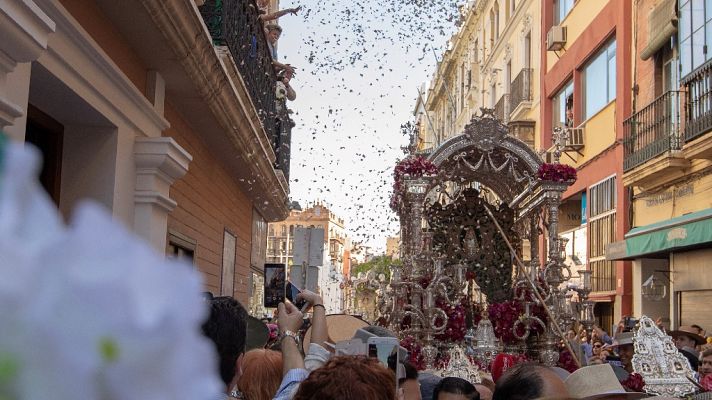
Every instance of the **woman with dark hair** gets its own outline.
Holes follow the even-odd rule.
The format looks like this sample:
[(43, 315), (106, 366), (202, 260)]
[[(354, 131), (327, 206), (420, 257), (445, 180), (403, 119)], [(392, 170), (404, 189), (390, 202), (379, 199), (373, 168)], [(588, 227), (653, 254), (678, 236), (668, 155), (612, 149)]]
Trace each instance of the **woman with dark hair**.
[(436, 387), (433, 393), (433, 400), (480, 400), (480, 396), (474, 385), (464, 379), (456, 377), (446, 377), (441, 380)]
[(395, 376), (392, 371), (382, 365), (377, 359), (360, 356), (339, 356), (331, 359), (322, 367), (313, 371), (306, 380), (302, 382), (293, 400), (396, 400)]

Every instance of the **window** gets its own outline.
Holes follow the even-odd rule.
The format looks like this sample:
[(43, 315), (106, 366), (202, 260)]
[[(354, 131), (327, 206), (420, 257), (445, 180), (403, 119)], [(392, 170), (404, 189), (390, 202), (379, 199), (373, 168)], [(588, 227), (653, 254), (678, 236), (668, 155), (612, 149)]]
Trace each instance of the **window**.
[(271, 236), (275, 236), (275, 232), (274, 225), (270, 224), (269, 223), (268, 231), (268, 235)]
[(616, 180), (615, 175), (589, 188), (589, 197), (588, 195), (590, 219), (614, 209), (615, 209), (616, 197), (616, 185), (615, 187)]
[(280, 230), (281, 228), (281, 236), (287, 236), (287, 226), (285, 225), (281, 225)]
[(235, 271), (236, 249), (236, 237), (225, 229), (224, 234), (222, 259), (221, 290), (221, 296), (233, 296), (234, 292), (234, 279)]
[(589, 119), (615, 98), (616, 82), (616, 43), (614, 39), (602, 49), (588, 64), (584, 69), (583, 106), (583, 111), (584, 119)]
[(188, 237), (177, 232), (169, 231), (168, 236), (166, 254), (167, 258), (172, 259), (181, 259), (193, 264), (195, 251), (197, 244), (195, 240)]
[(460, 111), (462, 111), (464, 107), (465, 99), (465, 79), (466, 81), (465, 72), (465, 65), (464, 62), (461, 66), (460, 71)]
[(494, 9), (490, 10), (490, 41), (493, 42), (494, 42), (495, 38), (495, 20)]
[(496, 40), (499, 38), (500, 22), (500, 15), (499, 6), (498, 2), (495, 2), (493, 7), (494, 11), (495, 22), (494, 27), (494, 40)]
[(615, 241), (616, 227), (616, 178), (613, 176), (589, 188), (589, 193), (587, 197), (589, 204), (589, 265), (592, 272), (592, 288), (594, 292), (613, 291), (616, 287), (616, 279), (615, 262), (605, 260), (605, 246)]
[(491, 86), (490, 91), (490, 100), (491, 108), (494, 109), (497, 101), (496, 94), (496, 85), (494, 82)]
[(566, 17), (573, 8), (576, 0), (555, 0), (554, 17), (554, 24), (559, 25)]
[(680, 53), (681, 75), (686, 76), (712, 57), (712, 52), (707, 52), (707, 45), (712, 43), (712, 0), (679, 0), (679, 25), (678, 34), (680, 42)]
[(552, 122), (554, 127), (571, 127), (573, 124), (572, 118), (573, 114), (573, 84), (570, 80), (554, 97), (552, 102), (553, 114)]

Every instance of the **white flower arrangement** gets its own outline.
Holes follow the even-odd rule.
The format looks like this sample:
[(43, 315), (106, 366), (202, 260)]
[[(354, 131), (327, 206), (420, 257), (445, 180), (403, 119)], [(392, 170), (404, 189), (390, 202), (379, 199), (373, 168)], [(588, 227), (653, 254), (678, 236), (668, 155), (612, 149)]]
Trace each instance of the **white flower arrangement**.
[(5, 400), (140, 400), (209, 399), (221, 391), (213, 345), (201, 334), (200, 326), (208, 312), (200, 297), (201, 278), (198, 272), (183, 264), (166, 260), (117, 223), (99, 206), (87, 202), (78, 207), (70, 224), (65, 226), (55, 207), (37, 182), (38, 157), (35, 151), (18, 144), (0, 144), (0, 399)]

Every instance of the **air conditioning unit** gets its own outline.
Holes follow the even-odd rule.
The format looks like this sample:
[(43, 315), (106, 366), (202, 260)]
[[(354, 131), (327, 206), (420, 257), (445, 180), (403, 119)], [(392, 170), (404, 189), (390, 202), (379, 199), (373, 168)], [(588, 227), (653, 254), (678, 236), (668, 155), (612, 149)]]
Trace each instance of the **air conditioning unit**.
[(547, 40), (546, 42), (548, 51), (557, 51), (562, 49), (566, 43), (567, 39), (567, 28), (564, 26), (555, 25), (550, 28), (547, 34)]
[(555, 162), (554, 158), (553, 147), (544, 152), (541, 156), (544, 162), (548, 164), (551, 164)]
[(566, 139), (565, 146), (566, 150), (570, 150), (577, 151), (583, 148), (585, 143), (584, 142), (584, 127), (579, 127), (577, 128), (570, 128), (566, 130), (568, 134)]

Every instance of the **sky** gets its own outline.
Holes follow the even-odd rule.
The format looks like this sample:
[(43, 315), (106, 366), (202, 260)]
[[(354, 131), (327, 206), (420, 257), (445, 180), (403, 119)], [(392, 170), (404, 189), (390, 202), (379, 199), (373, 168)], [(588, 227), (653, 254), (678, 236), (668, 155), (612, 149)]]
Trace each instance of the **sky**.
[(292, 117), (296, 124), (292, 132), (290, 182), (291, 198), (304, 206), (319, 199), (345, 221), (346, 229), (353, 240), (361, 241), (379, 251), (385, 250), (385, 238), (399, 234), (398, 216), (389, 209), (393, 168), (398, 159), (405, 157), (401, 147), (408, 145), (408, 139), (399, 126), (413, 119), (413, 111), (421, 84), (431, 79), (436, 61), (456, 27), (453, 19), (457, 12), (457, 2), (444, 0), (310, 0), (299, 2), (295, 0), (281, 0), (281, 8), (303, 7), (297, 16), (288, 15), (279, 19), (284, 32), (278, 43), (279, 60), (297, 67), (297, 75), (291, 82), (298, 98), (288, 105), (294, 112)]

